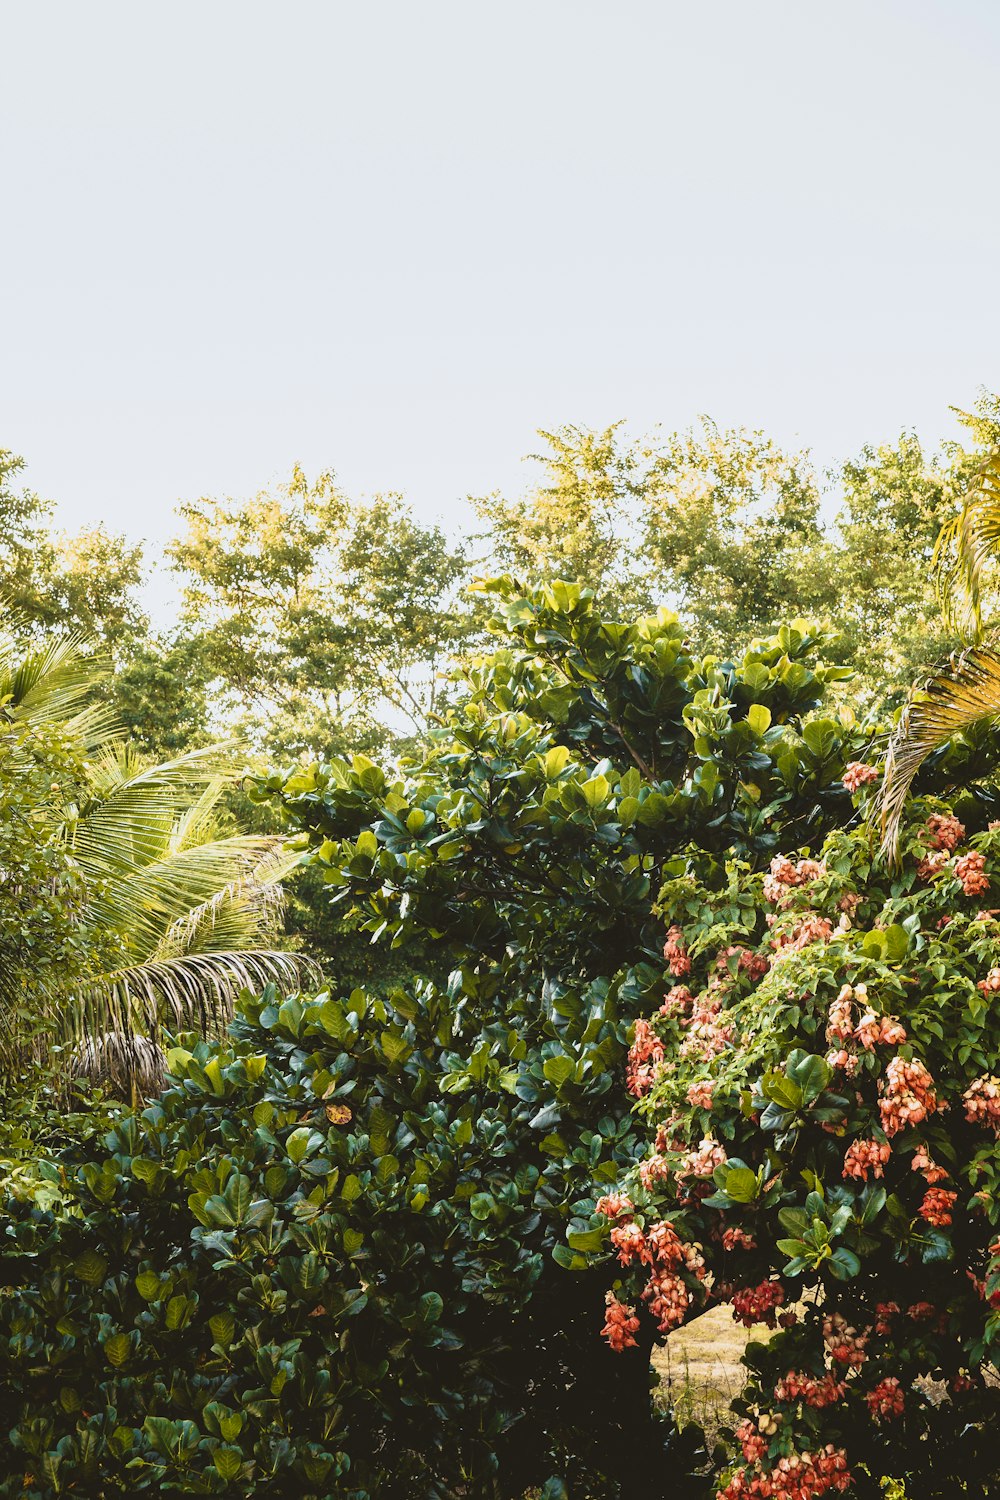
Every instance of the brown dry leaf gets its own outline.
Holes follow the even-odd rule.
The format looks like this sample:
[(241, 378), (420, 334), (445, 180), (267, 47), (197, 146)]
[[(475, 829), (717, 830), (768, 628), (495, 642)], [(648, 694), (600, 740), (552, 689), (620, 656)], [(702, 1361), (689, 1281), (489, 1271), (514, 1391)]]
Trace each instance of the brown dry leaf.
[(334, 1124), (347, 1124), (352, 1118), (352, 1111), (346, 1104), (332, 1104), (326, 1106), (326, 1114), (329, 1121)]

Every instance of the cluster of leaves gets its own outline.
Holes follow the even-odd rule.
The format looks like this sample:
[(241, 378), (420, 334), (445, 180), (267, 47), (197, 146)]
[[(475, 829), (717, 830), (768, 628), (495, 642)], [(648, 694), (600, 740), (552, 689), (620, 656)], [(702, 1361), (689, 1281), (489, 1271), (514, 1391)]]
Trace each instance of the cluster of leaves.
[(42, 1499), (65, 1493), (182, 1493), (302, 1496), (520, 1495), (529, 1484), (564, 1495), (557, 1468), (598, 1497), (609, 1423), (560, 1323), (567, 1303), (531, 1315), (540, 1363), (525, 1371), (516, 1316), (543, 1270), (535, 1226), (567, 1169), (585, 1187), (592, 1161), (615, 1146), (615, 1127), (570, 1165), (550, 1149), (541, 1171), (520, 1154), (518, 1068), (526, 1042), (500, 1020), (487, 1025), (457, 984), (452, 996), (429, 987), (370, 1002), (359, 991), (342, 1003), (329, 995), (245, 998), (228, 1043), (180, 1039), (168, 1056), (168, 1087), (142, 1114), (125, 1112), (108, 1135), (104, 1152), (44, 1166), (40, 1191), (8, 1200), (0, 1299), (0, 1424), (12, 1443), (0, 1493)]
[[(480, 1020), (482, 1049), (448, 1060), (437, 1088), (444, 1095), (489, 1083), (502, 1110), (504, 1134), (495, 1151), (507, 1185), (494, 1200), (519, 1206), (516, 1234), (524, 1256), (513, 1278), (484, 1237), (474, 1283), (483, 1296), (520, 1294), (537, 1277), (534, 1304), (557, 1298), (576, 1330), (587, 1309), (603, 1306), (604, 1274), (561, 1278), (551, 1260), (579, 1270), (584, 1253), (565, 1244), (565, 1233), (635, 1154), (639, 1140), (621, 1086), (631, 1022), (649, 1009), (661, 978), (655, 899), (666, 869), (694, 839), (711, 862), (730, 849), (759, 864), (810, 829), (833, 826), (853, 808), (840, 773), (869, 737), (851, 718), (808, 719), (837, 670), (813, 665), (820, 638), (803, 624), (754, 645), (737, 664), (693, 656), (677, 619), (664, 610), (627, 627), (605, 619), (588, 590), (561, 584), (524, 593), (508, 580), (490, 586), (501, 649), (472, 666), (462, 680), (460, 701), (426, 754), (393, 779), (363, 757), (296, 768), (260, 783), (258, 796), (277, 799), (287, 821), (310, 838), (313, 869), (324, 873), (331, 890), (377, 940), (403, 950), (448, 956), (453, 1002)], [(606, 1412), (620, 1410), (625, 1393), (607, 1381)], [(604, 1371), (595, 1348), (583, 1358)], [(642, 1391), (628, 1397), (649, 1410)], [(652, 1468), (648, 1449), (635, 1460)]]
[[(750, 1344), (747, 1388), (735, 1405), (744, 1459), (721, 1477), (725, 1497), (771, 1493), (765, 1477), (801, 1453), (845, 1452), (855, 1495), (878, 1495), (885, 1475), (904, 1480), (912, 1500), (994, 1494), (1000, 1478), (989, 1435), (1000, 1400), (991, 1372), (1000, 1342), (1000, 1107), (991, 1106), (1000, 1028), (994, 997), (1000, 983), (1000, 834), (967, 797), (972, 837), (946, 802), (915, 803), (907, 820), (898, 869), (878, 862), (877, 836), (868, 824), (829, 834), (814, 860), (779, 860), (766, 876), (736, 862), (707, 884), (689, 872), (672, 875), (661, 892), (664, 917), (674, 927), (667, 1001), (635, 1038), (632, 1057), (637, 1112), (657, 1135), (651, 1150), (620, 1187), (628, 1201), (606, 1203), (621, 1264), (619, 1296), (633, 1306), (646, 1286), (636, 1250), (664, 1222), (703, 1257), (704, 1266), (681, 1275), (688, 1317), (711, 1302), (734, 1302), (734, 1316), (782, 1328), (767, 1344)], [(608, 1232), (609, 1217), (594, 1214), (570, 1230), (570, 1245)]]

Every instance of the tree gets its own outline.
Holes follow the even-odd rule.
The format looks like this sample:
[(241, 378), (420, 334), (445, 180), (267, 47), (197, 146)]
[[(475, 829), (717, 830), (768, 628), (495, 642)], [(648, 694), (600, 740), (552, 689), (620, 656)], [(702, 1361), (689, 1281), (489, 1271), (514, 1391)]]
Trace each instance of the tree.
[(598, 432), (574, 426), (539, 432), (548, 449), (530, 457), (543, 468), (542, 481), (514, 502), (496, 494), (474, 500), (475, 509), (487, 525), (491, 565), (497, 573), (510, 572), (527, 583), (538, 584), (557, 578), (592, 587), (604, 606), (627, 615), (649, 607), (656, 592), (641, 560), (641, 516), (648, 506), (649, 456), (647, 445), (622, 438), (620, 422)]
[(0, 644), (0, 689), (6, 758), (0, 768), (7, 808), (9, 841), (1, 906), (6, 934), (2, 1006), (3, 1052), (8, 1073), (27, 1055), (45, 1056), (53, 1042), (84, 1044), (91, 1061), (118, 1085), (130, 1082), (145, 1052), (131, 1044), (133, 1037), (158, 1038), (162, 1024), (223, 1028), (239, 988), (276, 978), (294, 984), (304, 971), (299, 959), (274, 947), (282, 901), (279, 883), (295, 859), (275, 836), (220, 835), (213, 814), (231, 773), (217, 746), (153, 766), (117, 736), (111, 715), (94, 697), (101, 668), (70, 639), (23, 651), (8, 639)]
[(696, 622), (707, 649), (729, 653), (737, 642), (774, 626), (782, 619), (799, 615), (828, 616), (837, 593), (833, 553), (821, 521), (819, 487), (807, 454), (786, 455), (760, 432), (722, 430), (705, 418), (699, 429), (673, 435), (655, 453), (645, 511), (645, 547), (652, 566), (661, 571), (662, 585), (675, 597), (685, 618)]
[(206, 500), (181, 508), (188, 529), (169, 551), (185, 578), (184, 615), (186, 629), (197, 638), (215, 684), (220, 711), (240, 715), (252, 738), (285, 757), (304, 749), (350, 745), (375, 751), (396, 739), (422, 733), (439, 708), (442, 662), (461, 640), (467, 626), (455, 606), (454, 591), (466, 563), (463, 548), (450, 546), (440, 529), (417, 524), (398, 496), (380, 496), (367, 503), (351, 503), (337, 489), (330, 473), (311, 481), (296, 467), (288, 484), (244, 502)]
[(0, 593), (19, 628), (30, 633), (60, 629), (77, 632), (110, 654), (121, 654), (145, 631), (148, 621), (137, 597), (142, 575), (142, 547), (128, 544), (123, 536), (111, 534), (101, 525), (84, 528), (75, 537), (55, 531), (51, 525), (51, 506), (29, 490), (16, 490), (12, 485), (24, 469), (24, 461), (0, 448)]

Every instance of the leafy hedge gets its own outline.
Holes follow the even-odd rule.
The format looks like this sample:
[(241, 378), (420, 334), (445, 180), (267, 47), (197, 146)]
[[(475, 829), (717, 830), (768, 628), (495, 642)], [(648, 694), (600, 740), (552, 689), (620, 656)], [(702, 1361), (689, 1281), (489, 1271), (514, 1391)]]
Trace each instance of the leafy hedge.
[[(557, 1321), (534, 1313), (531, 1337), (542, 1359), (526, 1371), (517, 1313), (543, 1266), (533, 1230), (549, 1186), (545, 1172), (517, 1155), (521, 1138), (510, 1132), (517, 1035), (428, 988), (390, 1002), (303, 996), (246, 998), (228, 1044), (190, 1043), (171, 1051), (169, 1088), (141, 1114), (126, 1113), (107, 1137), (108, 1154), (75, 1166), (50, 1164), (41, 1171), (64, 1202), (45, 1209), (23, 1196), (8, 1202), (0, 1303), (0, 1420), (12, 1443), (0, 1493), (30, 1497), (147, 1492), (308, 1496), (514, 1495), (565, 1473), (602, 1494), (601, 1466), (616, 1437)], [(552, 1163), (549, 1176), (570, 1172), (585, 1186), (597, 1153), (583, 1140), (574, 1163)], [(616, 1128), (609, 1122), (602, 1149), (613, 1149)]]
[[(880, 863), (870, 826), (831, 833), (814, 858), (777, 857), (765, 875), (733, 861), (722, 878), (682, 874), (665, 882), (661, 905), (668, 924), (666, 998), (633, 1032), (628, 1080), (654, 1141), (637, 1167), (568, 1238), (586, 1248), (609, 1232), (621, 1276), (604, 1325), (610, 1343), (625, 1349), (648, 1321), (665, 1333), (711, 1302), (729, 1302), (738, 1320), (781, 1330), (748, 1352), (749, 1385), (736, 1405), (739, 1460), (721, 1477), (720, 1500), (749, 1496), (881, 1495), (883, 1478), (903, 1479), (909, 1500), (996, 1495), (1000, 1474), (993, 1436), (1000, 1396), (993, 1368), (1000, 1350), (1000, 1007), (1000, 829), (967, 799), (972, 837), (947, 803), (914, 804), (898, 870)], [(846, 776), (861, 800), (877, 773), (859, 764)]]

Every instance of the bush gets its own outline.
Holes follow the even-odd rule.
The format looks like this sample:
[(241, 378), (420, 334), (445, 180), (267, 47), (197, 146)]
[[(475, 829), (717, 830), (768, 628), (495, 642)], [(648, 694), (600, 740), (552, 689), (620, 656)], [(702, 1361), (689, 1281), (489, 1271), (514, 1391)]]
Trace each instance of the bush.
[[(765, 1344), (751, 1342), (735, 1437), (742, 1456), (722, 1475), (720, 1496), (881, 1495), (883, 1478), (902, 1480), (909, 1500), (997, 1494), (1000, 1476), (990, 1425), (1000, 1413), (1000, 1393), (991, 1369), (1000, 1339), (1000, 1082), (995, 1076), (1000, 1045), (1000, 826), (981, 827), (970, 839), (949, 804), (913, 804), (899, 870), (880, 865), (869, 826), (829, 834), (816, 859), (777, 857), (763, 876), (737, 861), (707, 881), (690, 872), (665, 882), (661, 905), (668, 927), (666, 997), (653, 1015), (635, 1024), (628, 1081), (656, 1141), (632, 1174), (568, 1235), (570, 1243), (586, 1244), (608, 1224), (621, 1275), (606, 1319), (606, 1337), (624, 1348), (648, 1319), (664, 1334), (711, 1302), (731, 1302), (735, 1319), (780, 1330)], [(859, 766), (848, 777), (860, 800), (874, 773)]]
[[(868, 738), (850, 719), (810, 718), (833, 671), (811, 665), (821, 639), (803, 625), (753, 645), (739, 664), (696, 658), (668, 612), (626, 626), (601, 619), (588, 592), (558, 584), (530, 595), (500, 589), (502, 649), (468, 671), (462, 700), (424, 758), (391, 779), (365, 759), (298, 768), (259, 787), (311, 841), (313, 867), (378, 939), (427, 957), (450, 978), (386, 996), (247, 1004), (229, 1050), (201, 1046), (171, 1060), (177, 1082), (141, 1116), (128, 1116), (110, 1138), (110, 1155), (70, 1174), (78, 1219), (19, 1208), (7, 1274), (20, 1288), (4, 1300), (13, 1440), (32, 1474), (40, 1496), (54, 1492), (53, 1465), (129, 1492), (153, 1485), (268, 1493), (515, 1495), (550, 1480), (589, 1500), (680, 1492), (688, 1459), (652, 1414), (647, 1386), (651, 1325), (621, 1366), (596, 1335), (614, 1267), (584, 1267), (602, 1232), (589, 1226), (596, 1193), (610, 1189), (644, 1145), (622, 1086), (630, 1028), (661, 988), (655, 897), (664, 875), (689, 847), (760, 863), (852, 811), (842, 769)], [(98, 1393), (92, 1394), (94, 1344), (108, 1352)], [(233, 1317), (232, 1343), (221, 1343), (210, 1320)], [(584, 1224), (583, 1239), (567, 1247), (566, 1227)], [(325, 1116), (343, 1101), (351, 1121)]]
[[(343, 1004), (327, 996), (245, 999), (229, 1044), (193, 1042), (170, 1052), (171, 1082), (163, 1096), (140, 1114), (126, 1113), (107, 1136), (107, 1154), (75, 1167), (51, 1164), (43, 1174), (61, 1195), (62, 1208), (42, 1208), (37, 1198), (9, 1200), (1, 1307), (3, 1413), (15, 1456), (1, 1493), (45, 1497), (69, 1491), (367, 1496), (518, 1493), (567, 1464), (600, 1495), (599, 1445), (615, 1438), (606, 1419), (592, 1434), (589, 1456), (559, 1450), (585, 1411), (551, 1422), (547, 1452), (524, 1443), (526, 1397), (541, 1397), (561, 1365), (573, 1386), (565, 1345), (542, 1367), (528, 1372), (509, 1356), (517, 1308), (542, 1268), (529, 1239), (538, 1172), (518, 1159), (503, 1115), (511, 1084), (477, 1037), (479, 1081), (458, 1074), (454, 1065), (477, 1023), (431, 990), (369, 1005), (359, 993)], [(558, 1345), (555, 1308), (535, 1313), (535, 1341)], [(586, 1400), (585, 1375), (574, 1394)]]

